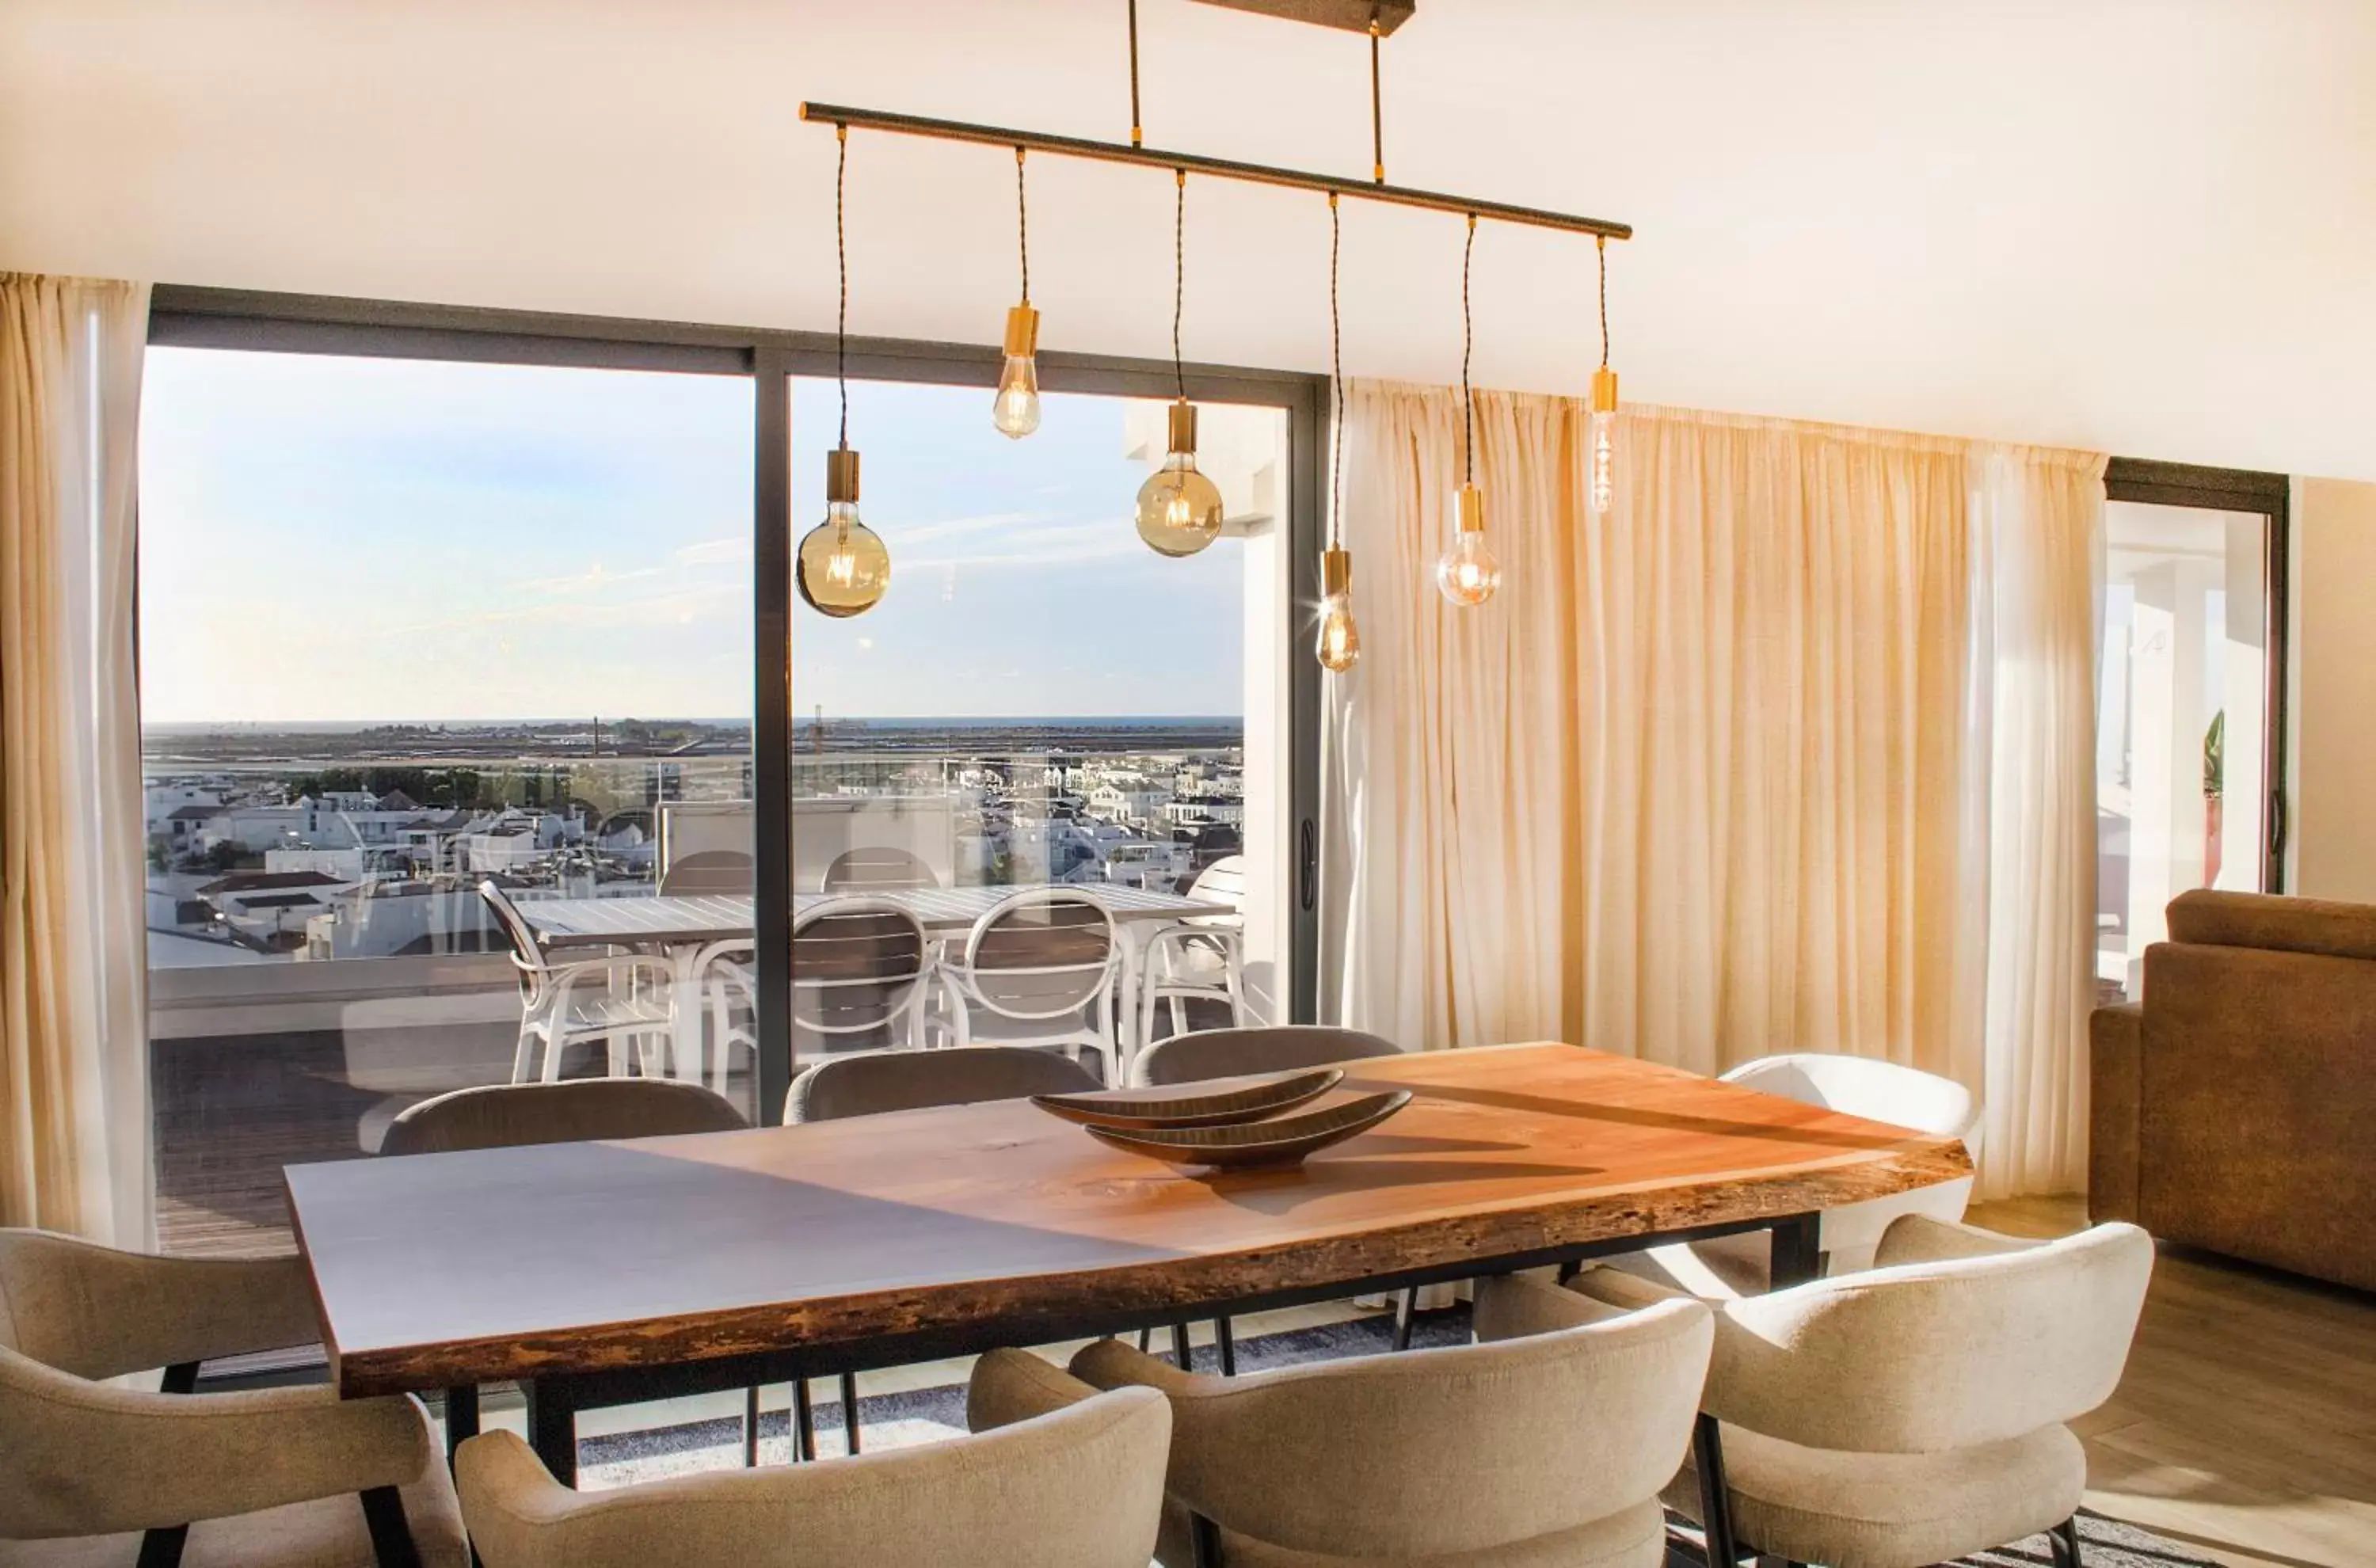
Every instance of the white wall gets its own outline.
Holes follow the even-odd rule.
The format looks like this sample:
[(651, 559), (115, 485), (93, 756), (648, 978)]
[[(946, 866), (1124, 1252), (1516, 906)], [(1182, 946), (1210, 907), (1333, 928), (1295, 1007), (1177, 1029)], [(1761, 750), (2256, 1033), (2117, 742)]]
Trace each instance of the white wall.
[(2376, 902), (2376, 612), (2371, 612), (2370, 588), (2376, 581), (2376, 484), (2298, 479), (2293, 490), (2290, 581), (2292, 635), (2288, 671), (2293, 817), (2287, 858), (2288, 891), (2308, 897)]
[[(1631, 220), (1641, 237), (1610, 249), (1615, 359), (1629, 398), (2086, 446), (2134, 456), (2376, 479), (2376, 317), (2366, 282), (2376, 237), (2376, 5), (2353, 0), (1430, 0), (1386, 49), (1387, 166), (1396, 181)], [(9, 0), (0, 7), (0, 267), (219, 285), (814, 328), (833, 321), (832, 135), (794, 118), (803, 96), (1121, 139), (1127, 125), (1120, 0)], [(1364, 175), (1369, 164), (1365, 49), (1360, 38), (1172, 0), (1144, 0), (1149, 143)], [(992, 343), (1014, 290), (1012, 160), (1002, 151), (859, 135), (851, 143), (852, 330)], [(1034, 160), (1033, 289), (1049, 349), (1168, 353), (1172, 189), (1158, 174)], [(1194, 358), (1312, 370), (1326, 364), (1326, 212), (1316, 196), (1195, 182), (1189, 190), (1187, 352)], [(1457, 374), (1460, 224), (1353, 203), (1344, 216), (1348, 371), (1445, 383)], [(1577, 392), (1597, 358), (1589, 249), (1573, 238), (1487, 226), (1477, 243), (1477, 376), (1483, 384)]]

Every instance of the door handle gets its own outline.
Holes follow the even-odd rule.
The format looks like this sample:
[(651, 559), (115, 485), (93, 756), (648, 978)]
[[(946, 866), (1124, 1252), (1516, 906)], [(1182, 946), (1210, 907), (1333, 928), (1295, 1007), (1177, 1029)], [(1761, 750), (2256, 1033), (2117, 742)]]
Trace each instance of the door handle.
[(1316, 908), (1316, 888), (1318, 867), (1318, 853), (1316, 823), (1308, 817), (1301, 820), (1300, 826), (1299, 872), (1299, 906), (1307, 914)]

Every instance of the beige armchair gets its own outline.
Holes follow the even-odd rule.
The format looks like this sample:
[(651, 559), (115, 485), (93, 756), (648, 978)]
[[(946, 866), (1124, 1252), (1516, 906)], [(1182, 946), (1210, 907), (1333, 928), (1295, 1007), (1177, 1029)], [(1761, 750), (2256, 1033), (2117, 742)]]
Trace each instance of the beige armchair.
[[(430, 1568), (463, 1568), (468, 1557), (458, 1509), (422, 1407), (410, 1397), (344, 1401), (321, 1385), (207, 1396), (189, 1393), (200, 1360), (310, 1342), (319, 1335), (304, 1275), (298, 1260), (198, 1261), (126, 1253), (42, 1230), (0, 1229), (0, 1432), (6, 1435), (0, 1470), (0, 1568), (35, 1564), (271, 1568), (421, 1563)], [(166, 1392), (134, 1391), (105, 1381), (162, 1367)]]
[[(2116, 1223), (2049, 1242), (2025, 1242), (1916, 1215), (1896, 1219), (1883, 1237), (1872, 1271), (1717, 1303), (1715, 1345), (1694, 1463), (1667, 1491), (1668, 1503), (1744, 1550), (1847, 1568), (1917, 1568), (2050, 1531), (2058, 1560), (2075, 1568), (2079, 1547), (2072, 1521), (2086, 1483), (2085, 1455), (2067, 1423), (2111, 1396), (2124, 1366), (2154, 1261), (2151, 1241), (2136, 1227)], [(1679, 1293), (1616, 1268), (1586, 1272), (1568, 1288), (1578, 1319), (1608, 1305), (1639, 1308), (1679, 1299)], [(1702, 1469), (1717, 1485), (1702, 1497)]]
[[(1156, 1555), (1167, 1568), (1322, 1568), (1408, 1563), (1444, 1568), (1657, 1568), (1665, 1550), (1658, 1490), (1683, 1458), (1710, 1348), (1710, 1314), (1696, 1303), (1679, 1301), (1639, 1313), (1588, 1309), (1561, 1331), (1494, 1344), (1354, 1359), (1226, 1379), (1192, 1374), (1109, 1339), (1084, 1348), (1065, 1371), (1029, 1354), (1001, 1350), (978, 1363), (968, 1415), (977, 1430), (1090, 1398), (1098, 1388), (1138, 1384), (1160, 1389), (1171, 1401), (1174, 1425), (1165, 1519)], [(1490, 1324), (1509, 1311), (1527, 1286), (1480, 1299), (1479, 1321)]]
[(941, 1568), (958, 1563), (995, 1563), (1021, 1568), (1145, 1568), (1155, 1538), (1170, 1419), (1162, 1400), (1143, 1391), (1126, 1391), (1004, 1431), (920, 1447), (761, 1470), (718, 1471), (584, 1494), (556, 1483), (525, 1443), (505, 1431), (466, 1442), (456, 1464), (463, 1508), (486, 1568), (763, 1568), (770, 1564), (864, 1564), (868, 1568)]

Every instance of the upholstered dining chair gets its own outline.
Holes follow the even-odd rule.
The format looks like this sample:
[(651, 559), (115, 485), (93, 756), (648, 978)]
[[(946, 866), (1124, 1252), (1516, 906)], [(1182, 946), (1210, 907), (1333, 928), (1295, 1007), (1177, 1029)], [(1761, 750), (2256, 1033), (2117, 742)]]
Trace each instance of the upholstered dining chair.
[(979, 1362), (969, 1395), (969, 1423), (979, 1430), (1091, 1398), (1099, 1389), (1138, 1384), (1160, 1389), (1171, 1402), (1174, 1422), (1164, 1523), (1156, 1553), (1164, 1568), (1658, 1568), (1665, 1550), (1659, 1490), (1684, 1456), (1710, 1350), (1712, 1325), (1705, 1308), (1682, 1301), (1635, 1313), (1609, 1310), (1554, 1332), (1528, 1335), (1497, 1326), (1515, 1293), (1481, 1296), (1478, 1323), (1499, 1342), (1323, 1362), (1225, 1379), (1189, 1373), (1109, 1339), (1084, 1348), (1064, 1370), (1027, 1352), (995, 1351)]
[(952, 1044), (997, 1043), (1054, 1047), (1076, 1060), (1085, 1049), (1099, 1052), (1108, 1084), (1121, 1084), (1128, 1066), (1123, 1048), (1130, 1031), (1117, 1028), (1112, 1006), (1127, 957), (1111, 909), (1091, 894), (1063, 886), (1022, 889), (1001, 899), (978, 918), (961, 945), (935, 967), (940, 978), (938, 1027)]
[[(929, 1051), (880, 1051), (829, 1058), (802, 1071), (786, 1096), (783, 1121), (788, 1125), (929, 1108), (1097, 1089), (1099, 1082), (1075, 1061), (1049, 1050), (1029, 1047), (975, 1045)], [(845, 1372), (838, 1379), (847, 1452), (860, 1452), (861, 1424), (856, 1375)], [(814, 1457), (814, 1439), (806, 1383), (795, 1384), (794, 1421), (802, 1457)], [(759, 1395), (754, 1389), (747, 1398), (746, 1427), (756, 1431)]]
[[(1400, 1048), (1377, 1034), (1331, 1026), (1281, 1025), (1207, 1029), (1171, 1036), (1143, 1047), (1133, 1063), (1133, 1082), (1143, 1087), (1166, 1087), (1231, 1076), (1299, 1070), (1400, 1053)], [(1419, 1301), (1419, 1289), (1409, 1287), (1397, 1299), (1394, 1347), (1408, 1348)], [(1225, 1317), (1215, 1321), (1217, 1348), (1225, 1376), (1235, 1372), (1235, 1348), (1231, 1322)], [(1174, 1327), (1175, 1356), (1185, 1367), (1189, 1359), (1184, 1324)], [(1141, 1334), (1140, 1349), (1148, 1348), (1148, 1336)]]
[[(1976, 1097), (1952, 1079), (1885, 1061), (1840, 1053), (1792, 1052), (1753, 1060), (1721, 1075), (1721, 1081), (1906, 1129), (1961, 1139), (1976, 1161), (1981, 1150), (1981, 1107)], [(1818, 1245), (1824, 1275), (1844, 1275), (1870, 1268), (1882, 1236), (1895, 1218), (1913, 1212), (1953, 1224), (1962, 1219), (1974, 1182), (1967, 1176), (1931, 1186), (1827, 1209), (1820, 1217)], [(1666, 1243), (1629, 1256), (1622, 1265), (1660, 1283), (1704, 1295), (1762, 1293), (1769, 1284), (1770, 1242), (1763, 1231), (1689, 1242)]]
[[(1713, 1301), (1717, 1335), (1693, 1461), (1666, 1491), (1668, 1503), (1740, 1550), (1854, 1568), (1920, 1568), (2048, 1532), (2061, 1568), (2079, 1568), (2074, 1516), (2087, 1479), (2085, 1452), (2067, 1424), (2111, 1396), (2124, 1367), (2155, 1259), (2151, 1239), (2133, 1225), (2112, 1223), (2053, 1241), (2026, 1242), (1919, 1216), (1902, 1216), (1885, 1232), (1872, 1270), (1758, 1296)], [(1686, 1298), (1619, 1268), (1586, 1271), (1540, 1314), (1542, 1324), (1584, 1320), (1605, 1307), (1640, 1308)]]
[(541, 1072), (535, 1049), (541, 1044), (541, 1076), (548, 1082), (559, 1079), (565, 1050), (584, 1043), (607, 1046), (609, 1073), (624, 1076), (631, 1061), (648, 1075), (656, 1068), (671, 1037), (674, 1015), (674, 968), (658, 956), (616, 954), (558, 961), (546, 954), (517, 905), (497, 883), (488, 878), (478, 890), (511, 945), (522, 1011), (511, 1081), (526, 1083)]
[[(419, 1562), (429, 1568), (464, 1568), (468, 1556), (460, 1514), (422, 1406), (410, 1396), (344, 1401), (326, 1384), (202, 1396), (192, 1391), (202, 1360), (311, 1343), (320, 1336), (305, 1271), (298, 1259), (198, 1260), (128, 1253), (48, 1231), (0, 1229), (0, 1564), (162, 1568), (347, 1568)], [(137, 1391), (108, 1380), (163, 1367), (163, 1391)]]
[(1170, 1416), (1162, 1399), (1144, 1390), (1125, 1390), (1039, 1420), (922, 1446), (770, 1470), (695, 1474), (592, 1493), (557, 1484), (524, 1442), (508, 1431), (489, 1432), (463, 1443), (456, 1464), (463, 1511), (487, 1568), (792, 1568), (814, 1564), (864, 1564), (868, 1568), (941, 1568), (958, 1563), (1028, 1564), (1032, 1568), (1146, 1568), (1160, 1513)]

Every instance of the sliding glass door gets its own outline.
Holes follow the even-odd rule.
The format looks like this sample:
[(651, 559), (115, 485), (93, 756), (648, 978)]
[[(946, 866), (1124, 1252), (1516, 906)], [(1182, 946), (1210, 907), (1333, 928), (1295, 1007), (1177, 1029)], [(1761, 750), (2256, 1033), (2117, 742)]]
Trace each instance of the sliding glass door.
[(2106, 1000), (2139, 995), (2144, 952), (2167, 935), (2166, 907), (2176, 895), (2193, 888), (2275, 892), (2282, 846), (2283, 481), (2275, 477), (2117, 464), (2108, 482), (2106, 576), (2098, 701), (2097, 979)]
[[(870, 615), (831, 622), (797, 602), (790, 546), (823, 516), (823, 455), (834, 430), (831, 343), (813, 337), (160, 289), (142, 416), (141, 662), (148, 794), (150, 1048), (162, 1239), (169, 1252), (284, 1251), (283, 1165), (373, 1154), (391, 1119), (428, 1096), (474, 1085), (619, 1073), (698, 1078), (760, 1120), (777, 1113), (796, 1062), (790, 1021), (790, 908), (850, 851), (911, 853), (942, 887), (1185, 888), (1216, 874), (1239, 885), (1251, 1016), (1310, 1016), (1317, 686), (1294, 603), (1310, 600), (1320, 397), (1309, 377), (1192, 372), (1204, 411), (1203, 456), (1228, 505), (1226, 536), (1192, 560), (1158, 558), (1135, 535), (1131, 498), (1161, 453), (1168, 367), (1051, 359), (1041, 432), (1010, 444), (988, 420), (994, 355), (909, 344), (853, 345), (852, 438), (866, 453), (864, 512), (894, 552), (893, 591)], [(1218, 1021), (1194, 1002), (1161, 1009), (1160, 1030)]]
[[(993, 429), (979, 388), (862, 379), (849, 386), (851, 443), (863, 453), (862, 517), (892, 549), (892, 587), (874, 610), (841, 620), (796, 604), (792, 629), (791, 881), (799, 892), (858, 891), (912, 884), (956, 889), (1226, 890), (1240, 917), (1247, 1016), (1288, 1017), (1289, 416), (1283, 408), (1211, 403), (1200, 411), (1200, 466), (1223, 493), (1223, 536), (1195, 556), (1168, 559), (1146, 547), (1130, 520), (1132, 497), (1166, 452), (1163, 400), (1051, 392), (1038, 434), (1012, 442)], [(836, 383), (800, 377), (790, 390), (794, 531), (824, 518), (826, 455), (839, 434)], [(1227, 1021), (1217, 1004), (1192, 997), (1161, 1005), (1154, 1033)], [(882, 1030), (840, 1035), (802, 1028), (793, 1038), (798, 1057), (884, 1044)], [(993, 1037), (1016, 1019), (976, 1018)]]

